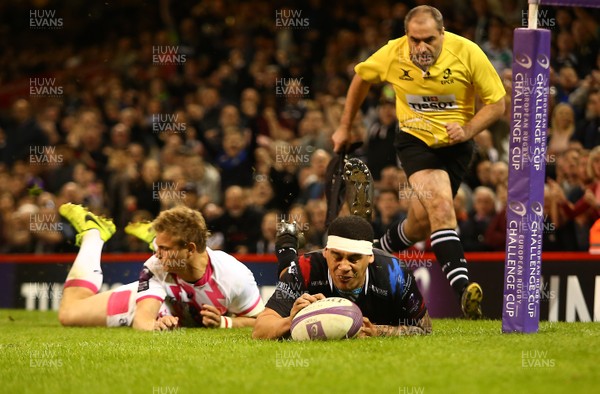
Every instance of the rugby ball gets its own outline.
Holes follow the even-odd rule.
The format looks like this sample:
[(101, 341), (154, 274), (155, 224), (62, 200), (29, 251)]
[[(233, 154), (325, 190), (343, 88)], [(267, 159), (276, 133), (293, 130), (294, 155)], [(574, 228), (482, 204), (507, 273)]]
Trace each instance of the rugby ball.
[(290, 331), (292, 339), (299, 341), (308, 340), (326, 340), (352, 338), (358, 334), (363, 323), (362, 317), (362, 313), (358, 306), (349, 300), (339, 297), (332, 297), (320, 300), (313, 303), (301, 310), (293, 319)]

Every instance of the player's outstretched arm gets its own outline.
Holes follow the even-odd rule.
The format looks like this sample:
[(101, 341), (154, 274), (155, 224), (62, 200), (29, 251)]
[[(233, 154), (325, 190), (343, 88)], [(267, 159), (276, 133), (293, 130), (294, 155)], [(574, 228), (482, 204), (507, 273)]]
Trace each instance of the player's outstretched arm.
[(292, 316), (285, 318), (283, 317), (273, 310), (269, 308), (266, 308), (257, 318), (252, 335), (253, 339), (277, 339), (289, 334), (292, 320)]
[(419, 320), (418, 325), (401, 325), (397, 326), (383, 325), (375, 325), (370, 322), (368, 318), (363, 318), (364, 322), (359, 337), (384, 336), (394, 336), (417, 335), (426, 335), (432, 333), (432, 328), (431, 319), (426, 310), (424, 317)]
[(231, 317), (223, 315), (220, 312), (216, 307), (207, 304), (203, 304), (200, 313), (202, 316), (202, 324), (208, 328), (228, 328), (251, 327), (255, 326), (256, 317), (244, 316)]
[(288, 317), (283, 317), (277, 312), (271, 308), (267, 308), (257, 317), (252, 336), (255, 339), (277, 339), (289, 335), (292, 321), (298, 312), (317, 300), (325, 299), (325, 296), (321, 293), (312, 295), (305, 293), (295, 300)]
[(133, 321), (132, 326), (135, 329), (147, 331), (159, 330), (162, 328), (155, 326), (157, 316), (160, 308), (161, 303), (158, 299), (152, 298), (146, 298), (139, 301), (136, 306), (136, 309)]
[(339, 127), (337, 129), (332, 136), (333, 146), (335, 152), (340, 152), (343, 146), (347, 145), (350, 141), (350, 132), (352, 128), (352, 124), (357, 112), (365, 99), (371, 86), (371, 83), (364, 80), (357, 74), (355, 74), (348, 90), (345, 104)]

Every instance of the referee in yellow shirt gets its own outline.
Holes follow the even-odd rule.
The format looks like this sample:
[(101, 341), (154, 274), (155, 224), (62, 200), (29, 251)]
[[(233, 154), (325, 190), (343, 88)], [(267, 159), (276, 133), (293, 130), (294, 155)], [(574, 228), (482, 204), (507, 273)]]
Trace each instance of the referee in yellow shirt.
[[(481, 318), (482, 289), (478, 284), (469, 280), (467, 265), (462, 245), (456, 231), (457, 223), (453, 206), (453, 199), (468, 168), (473, 152), (472, 137), (489, 126), (503, 114), (505, 90), (497, 73), (481, 49), (473, 42), (444, 30), (443, 17), (437, 8), (423, 5), (413, 8), (405, 17), (406, 36), (390, 41), (365, 61), (355, 67), (356, 74), (350, 85), (340, 126), (332, 136), (335, 151), (340, 151), (342, 147), (350, 142), (350, 126), (372, 84), (386, 82), (392, 85), (396, 95), (396, 109), (399, 125), (395, 143), (398, 155), (416, 197), (411, 199), (407, 217), (404, 221), (393, 223), (380, 240), (380, 247), (391, 253), (395, 253), (429, 237), (434, 252), (447, 278), (460, 300), (463, 313), (469, 319)], [(475, 113), (475, 96), (483, 101), (483, 106)]]

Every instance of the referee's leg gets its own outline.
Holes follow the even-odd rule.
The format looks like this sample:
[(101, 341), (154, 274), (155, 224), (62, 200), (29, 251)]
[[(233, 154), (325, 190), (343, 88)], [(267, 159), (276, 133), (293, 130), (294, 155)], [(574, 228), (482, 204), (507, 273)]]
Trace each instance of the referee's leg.
[[(461, 306), (466, 317), (471, 318), (481, 318), (480, 304), (482, 296), (481, 289), (478, 284), (470, 284), (467, 265), (461, 241), (456, 231), (457, 223), (454, 209), (451, 183), (447, 172), (439, 169), (427, 169), (416, 172), (410, 176), (409, 181), (414, 190), (423, 191), (417, 194), (420, 203), (425, 209), (429, 221), (431, 246), (451, 286), (461, 301)], [(409, 214), (404, 228), (407, 238), (411, 239), (411, 225), (416, 222), (417, 231), (423, 228)]]

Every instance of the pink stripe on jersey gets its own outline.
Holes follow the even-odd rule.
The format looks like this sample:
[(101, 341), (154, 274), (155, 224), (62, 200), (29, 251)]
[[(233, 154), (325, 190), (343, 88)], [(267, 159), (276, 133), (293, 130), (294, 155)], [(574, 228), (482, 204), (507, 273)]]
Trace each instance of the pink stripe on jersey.
[(146, 295), (136, 300), (136, 303), (138, 303), (143, 300), (146, 299), (150, 298), (155, 299), (161, 302), (165, 301), (161, 298), (155, 295)]
[(107, 315), (110, 316), (122, 314), (128, 312), (129, 308), (129, 300), (131, 296), (132, 290), (127, 290), (125, 291), (120, 291), (114, 292), (110, 295), (107, 306)]
[(98, 288), (91, 282), (85, 280), (79, 279), (70, 279), (72, 280), (67, 280), (64, 285), (64, 288), (75, 287), (81, 287), (86, 288), (90, 290), (94, 293), (98, 293)]
[(251, 307), (243, 311), (238, 314), (237, 315), (237, 316), (241, 316), (245, 315), (250, 312), (258, 305), (261, 300), (260, 296), (254, 303)]
[(205, 272), (201, 278), (193, 284), (195, 285), (193, 286), (201, 286), (207, 283), (212, 276), (214, 271), (211, 261), (210, 257), (207, 252), (207, 254), (208, 262), (206, 267)]

